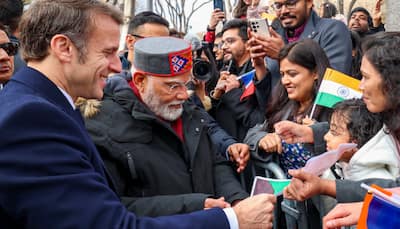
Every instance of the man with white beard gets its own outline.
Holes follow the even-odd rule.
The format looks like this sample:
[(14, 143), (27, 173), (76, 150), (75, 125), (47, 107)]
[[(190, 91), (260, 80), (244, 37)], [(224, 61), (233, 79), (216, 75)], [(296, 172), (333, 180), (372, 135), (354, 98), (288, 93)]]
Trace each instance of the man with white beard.
[(191, 80), (192, 58), (191, 47), (184, 40), (170, 37), (151, 37), (138, 40), (135, 44), (134, 51), (134, 66), (136, 70), (131, 81), (127, 82), (124, 78), (116, 76), (110, 78), (104, 91), (104, 96), (97, 114), (86, 120), (86, 127), (91, 135), (116, 185), (117, 192), (128, 209), (139, 215), (156, 216), (184, 213), (215, 207), (226, 208), (234, 205), (248, 196), (241, 186), (229, 161), (218, 154), (210, 139), (207, 129), (207, 118), (200, 108), (185, 101), (189, 98), (186, 85)]

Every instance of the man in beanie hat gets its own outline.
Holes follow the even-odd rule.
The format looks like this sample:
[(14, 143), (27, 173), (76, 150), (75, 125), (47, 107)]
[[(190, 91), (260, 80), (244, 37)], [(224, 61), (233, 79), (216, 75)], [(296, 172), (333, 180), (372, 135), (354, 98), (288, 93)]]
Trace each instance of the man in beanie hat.
[[(227, 208), (246, 198), (248, 194), (242, 189), (229, 162), (217, 154), (208, 134), (206, 118), (198, 107), (185, 102), (190, 97), (187, 93), (186, 83), (191, 80), (192, 54), (190, 45), (183, 40), (171, 37), (153, 37), (138, 40), (135, 44), (134, 73), (133, 80), (129, 82), (118, 76), (112, 77), (108, 80), (99, 112), (93, 117), (87, 120), (86, 125), (92, 136), (110, 171), (113, 180), (117, 181), (117, 193), (128, 208), (139, 215), (156, 216), (190, 212), (214, 207)], [(270, 210), (266, 211), (264, 206), (246, 213), (249, 221), (255, 220), (254, 215), (265, 214), (272, 219), (272, 196), (269, 205)], [(239, 225), (241, 217), (239, 213)]]
[(374, 23), (373, 19), (367, 9), (366, 9), (362, 7), (355, 7), (351, 12), (348, 19), (348, 28), (351, 30), (355, 31), (362, 37), (366, 36), (367, 35), (376, 33), (385, 30), (383, 25), (380, 21), (380, 17), (374, 20), (377, 21), (375, 22)]

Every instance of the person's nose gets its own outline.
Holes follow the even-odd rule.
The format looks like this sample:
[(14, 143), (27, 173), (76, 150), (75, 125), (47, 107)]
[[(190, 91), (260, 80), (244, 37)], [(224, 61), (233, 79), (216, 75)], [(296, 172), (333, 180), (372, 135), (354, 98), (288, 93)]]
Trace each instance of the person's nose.
[(224, 50), (228, 49), (228, 46), (227, 42), (223, 42), (221, 46), (221, 49)]
[(118, 56), (116, 54), (115, 57), (112, 58), (109, 63), (109, 69), (114, 73), (118, 73), (122, 71), (122, 64)]
[(10, 57), (6, 51), (2, 48), (0, 48), (0, 60), (4, 60), (2, 61), (7, 60), (5, 61), (10, 60), (11, 57)]
[(362, 91), (364, 90), (364, 78), (362, 78), (359, 85), (359, 90)]
[(180, 100), (186, 101), (189, 97), (189, 95), (186, 88), (183, 90), (179, 90), (181, 91), (177, 92), (176, 97), (179, 101)]
[(286, 85), (290, 84), (290, 82), (289, 77), (286, 77), (284, 73), (281, 77), (281, 81), (282, 85)]

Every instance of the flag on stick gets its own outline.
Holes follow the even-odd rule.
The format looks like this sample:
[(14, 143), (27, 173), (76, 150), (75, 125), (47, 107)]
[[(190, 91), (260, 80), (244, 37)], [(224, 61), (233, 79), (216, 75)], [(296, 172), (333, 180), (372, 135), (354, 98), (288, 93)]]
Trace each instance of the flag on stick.
[(312, 119), (316, 104), (319, 105), (331, 108), (338, 102), (349, 99), (356, 98), (361, 98), (362, 94), (359, 88), (360, 81), (352, 77), (338, 71), (334, 70), (328, 67), (325, 72), (324, 77), (322, 81), (310, 115)]
[(374, 184), (370, 186), (363, 184), (361, 186), (369, 190), (365, 197), (364, 202), (359, 220), (357, 226), (358, 229), (376, 229), (397, 228), (400, 224), (400, 197), (397, 195)]
[(327, 68), (320, 86), (315, 102), (316, 104), (331, 108), (338, 102), (348, 99), (355, 98), (361, 98), (362, 94), (359, 88), (360, 81), (352, 77), (335, 70)]
[(252, 95), (255, 91), (255, 87), (254, 85), (253, 78), (255, 73), (255, 69), (237, 77), (237, 79), (242, 81), (245, 86), (245, 88), (240, 98), (240, 102), (241, 101), (245, 98)]

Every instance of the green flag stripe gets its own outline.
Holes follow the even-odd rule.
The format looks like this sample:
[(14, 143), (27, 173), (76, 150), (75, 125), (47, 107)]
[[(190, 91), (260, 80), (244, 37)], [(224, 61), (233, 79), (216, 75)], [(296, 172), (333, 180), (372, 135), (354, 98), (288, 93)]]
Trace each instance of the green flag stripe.
[(283, 192), (283, 189), (290, 184), (290, 180), (288, 180), (284, 179), (286, 180), (276, 180), (278, 181), (271, 180), (269, 181), (274, 190), (274, 195), (277, 195)]
[(319, 92), (317, 96), (316, 101), (315, 103), (319, 105), (331, 108), (338, 102), (343, 101), (344, 99), (340, 97), (330, 94), (322, 92)]

